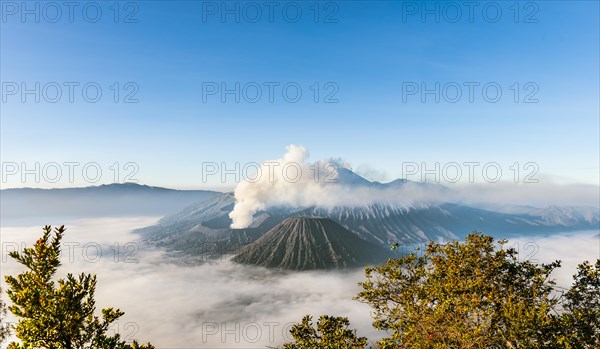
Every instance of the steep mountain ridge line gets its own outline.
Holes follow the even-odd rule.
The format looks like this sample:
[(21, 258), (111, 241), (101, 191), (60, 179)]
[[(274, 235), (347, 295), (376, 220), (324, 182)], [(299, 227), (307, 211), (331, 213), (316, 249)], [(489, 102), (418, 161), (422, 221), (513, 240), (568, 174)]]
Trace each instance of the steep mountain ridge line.
[(364, 241), (331, 219), (330, 218), (314, 217), (293, 217), (285, 219), (254, 242), (241, 249), (233, 259), (234, 262), (249, 264), (273, 268), (297, 270), (330, 269), (339, 269), (355, 267), (362, 267), (369, 264), (381, 262), (392, 255), (389, 251)]

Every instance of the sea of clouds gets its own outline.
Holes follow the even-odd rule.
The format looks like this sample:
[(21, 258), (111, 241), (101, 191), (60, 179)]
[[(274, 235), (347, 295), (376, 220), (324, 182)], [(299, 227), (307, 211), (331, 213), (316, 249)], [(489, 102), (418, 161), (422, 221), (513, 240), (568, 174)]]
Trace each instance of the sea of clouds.
[[(196, 263), (188, 265), (160, 251), (141, 244), (132, 230), (155, 223), (157, 218), (105, 218), (74, 221), (69, 224), (63, 242), (63, 263), (58, 276), (64, 276), (67, 272), (78, 273), (84, 272), (98, 274), (96, 297), (98, 307), (116, 306), (126, 313), (111, 330), (118, 331), (124, 338), (150, 341), (159, 348), (261, 348), (278, 345), (291, 338), (288, 332), (292, 324), (301, 320), (303, 315), (337, 314), (350, 317), (353, 325), (361, 328), (360, 335), (375, 336), (370, 326), (369, 307), (351, 299), (358, 291), (357, 282), (362, 280), (363, 270), (343, 272), (310, 272), (288, 273), (233, 264), (227, 257), (208, 263)], [(24, 269), (6, 255), (8, 251), (32, 245), (41, 235), (41, 227), (2, 227), (2, 275), (14, 275)], [(7, 289), (2, 276), (2, 289)], [(120, 251), (115, 253), (117, 245)]]
[[(57, 223), (67, 223), (67, 232), (63, 240), (63, 265), (58, 274), (87, 272), (99, 275), (96, 296), (98, 308), (110, 306), (119, 308), (126, 313), (111, 330), (118, 331), (127, 340), (136, 339), (150, 341), (159, 348), (257, 348), (274, 347), (291, 339), (288, 333), (291, 325), (307, 313), (317, 317), (322, 314), (347, 316), (360, 335), (376, 340), (385, 334), (376, 332), (371, 326), (370, 307), (351, 299), (360, 291), (356, 283), (364, 279), (363, 270), (310, 272), (284, 272), (234, 264), (226, 257), (213, 262), (188, 264), (167, 254), (163, 251), (144, 245), (131, 230), (155, 223), (158, 218), (150, 217), (88, 219)], [(600, 239), (596, 230), (539, 237), (524, 237), (511, 240), (510, 244), (518, 250), (520, 257), (546, 263), (558, 259), (563, 260), (563, 267), (553, 275), (561, 286), (568, 286), (579, 262), (600, 258)], [(7, 256), (8, 251), (30, 246), (41, 234), (41, 227), (1, 227), (2, 241), (2, 275), (14, 275), (24, 269)], [(2, 276), (2, 289), (7, 289)]]

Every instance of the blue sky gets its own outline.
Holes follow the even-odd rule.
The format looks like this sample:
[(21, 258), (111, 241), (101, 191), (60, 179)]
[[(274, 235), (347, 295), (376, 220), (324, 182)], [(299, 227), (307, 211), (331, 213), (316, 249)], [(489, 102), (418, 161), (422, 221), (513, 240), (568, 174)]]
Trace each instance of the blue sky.
[[(221, 187), (219, 179), (202, 182), (202, 162), (249, 163), (280, 157), (289, 143), (307, 146), (314, 161), (338, 156), (375, 179), (390, 180), (403, 175), (402, 163), (498, 162), (506, 172), (510, 164), (534, 162), (539, 166), (539, 178), (548, 181), (598, 184), (600, 151), (599, 98), (599, 5), (598, 1), (477, 2), (471, 15), (462, 2), (347, 1), (327, 2), (296, 2), (274, 1), (272, 19), (264, 2), (143, 1), (118, 3), (118, 14), (113, 2), (77, 2), (71, 19), (62, 2), (58, 2), (62, 16), (56, 20), (56, 8), (46, 2), (2, 2), (0, 40), (2, 94), (0, 151), (3, 164), (45, 165), (64, 162), (97, 163), (104, 172), (97, 184), (111, 182), (115, 175), (110, 165), (117, 162), (122, 171), (116, 176), (122, 181), (125, 163), (135, 162), (139, 170), (134, 177), (147, 184), (181, 188)], [(66, 174), (55, 184), (41, 179), (37, 184), (33, 176), (7, 175), (4, 165), (2, 188), (26, 186), (45, 187), (89, 184), (77, 169), (72, 183), (65, 182)], [(84, 99), (80, 88), (89, 83), (100, 88), (103, 94), (95, 104)], [(239, 104), (234, 95), (206, 94), (208, 87), (231, 88), (240, 83)], [(440, 102), (436, 104), (434, 95), (406, 94), (409, 87), (433, 89), (439, 83)], [(32, 89), (40, 83), (39, 104), (33, 94), (22, 94), (22, 86)], [(67, 83), (74, 82), (74, 102), (69, 103)], [(474, 86), (473, 103), (469, 102), (467, 82)], [(269, 102), (267, 83), (274, 87), (273, 103)], [(61, 86), (62, 97), (55, 98), (55, 84)], [(130, 92), (132, 97), (137, 103), (122, 103)], [(284, 96), (281, 88), (287, 84), (293, 88)], [(497, 86), (503, 92), (493, 104)], [(223, 14), (223, 6), (239, 14)], [(292, 103), (298, 86), (303, 93)], [(103, 14), (93, 23), (98, 7)], [(485, 85), (491, 86), (484, 98), (482, 90)], [(456, 86), (460, 86), (461, 98), (455, 96)], [(260, 86), (262, 95), (256, 98), (256, 86)]]

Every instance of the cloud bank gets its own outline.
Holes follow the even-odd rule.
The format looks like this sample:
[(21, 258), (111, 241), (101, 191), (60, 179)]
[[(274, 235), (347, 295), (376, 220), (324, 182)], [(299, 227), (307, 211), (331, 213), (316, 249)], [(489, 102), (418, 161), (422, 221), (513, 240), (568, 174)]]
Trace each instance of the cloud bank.
[[(357, 282), (364, 280), (363, 270), (340, 272), (299, 272), (285, 273), (267, 269), (238, 265), (224, 259), (198, 265), (175, 259), (161, 251), (140, 244), (132, 229), (154, 223), (156, 218), (106, 218), (67, 222), (67, 232), (62, 244), (75, 247), (63, 249), (63, 265), (60, 269), (60, 274), (85, 272), (98, 274), (96, 297), (98, 307), (117, 306), (126, 314), (111, 330), (117, 331), (127, 340), (137, 339), (151, 342), (159, 348), (248, 348), (275, 347), (291, 339), (288, 332), (291, 325), (308, 313), (316, 317), (322, 314), (348, 316), (353, 327), (358, 329), (358, 334), (374, 341), (385, 335), (372, 329), (369, 306), (352, 300), (359, 290)], [(567, 287), (578, 263), (600, 257), (600, 240), (596, 231), (563, 234), (541, 237), (530, 236), (511, 240), (510, 244), (520, 252), (520, 258), (548, 262), (557, 259), (563, 260), (563, 266), (553, 275), (561, 286)], [(2, 227), (2, 275), (16, 275), (22, 268), (5, 255), (7, 250), (15, 246), (30, 245), (42, 234), (39, 226), (25, 228)], [(119, 246), (118, 258), (114, 253), (115, 246)], [(2, 278), (3, 290), (7, 286)]]
[[(287, 273), (235, 264), (227, 258), (198, 265), (173, 258), (162, 251), (140, 244), (138, 236), (132, 233), (133, 229), (155, 223), (156, 218), (108, 218), (69, 221), (63, 243), (62, 267), (58, 269), (61, 278), (68, 273), (93, 273), (98, 275), (96, 298), (98, 309), (110, 306), (122, 309), (126, 313), (110, 330), (119, 332), (124, 339), (150, 341), (158, 348), (254, 348), (275, 347), (291, 339), (288, 329), (305, 315), (337, 314), (341, 316), (349, 316), (354, 325), (361, 328), (360, 335), (377, 338), (377, 333), (371, 326), (369, 306), (351, 300), (358, 292), (357, 282), (362, 280), (363, 270), (343, 272), (309, 272)], [(41, 226), (29, 227), (1, 227), (3, 245), (1, 275), (14, 275), (22, 271), (22, 267), (4, 253), (16, 246), (30, 246), (41, 234)], [(120, 256), (115, 259), (114, 249), (120, 245)], [(7, 290), (2, 276), (2, 290)], [(15, 321), (11, 314), (8, 321)]]

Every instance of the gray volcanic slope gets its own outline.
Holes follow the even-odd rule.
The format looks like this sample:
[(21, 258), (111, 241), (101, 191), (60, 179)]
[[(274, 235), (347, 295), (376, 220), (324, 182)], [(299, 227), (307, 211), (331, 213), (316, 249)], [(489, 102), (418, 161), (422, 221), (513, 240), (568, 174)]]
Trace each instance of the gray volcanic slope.
[(331, 219), (315, 217), (293, 217), (286, 219), (253, 243), (245, 247), (232, 259), (236, 262), (274, 268), (298, 270), (329, 269), (355, 267), (362, 267), (366, 265), (379, 263), (392, 256), (392, 252), (366, 242)]

